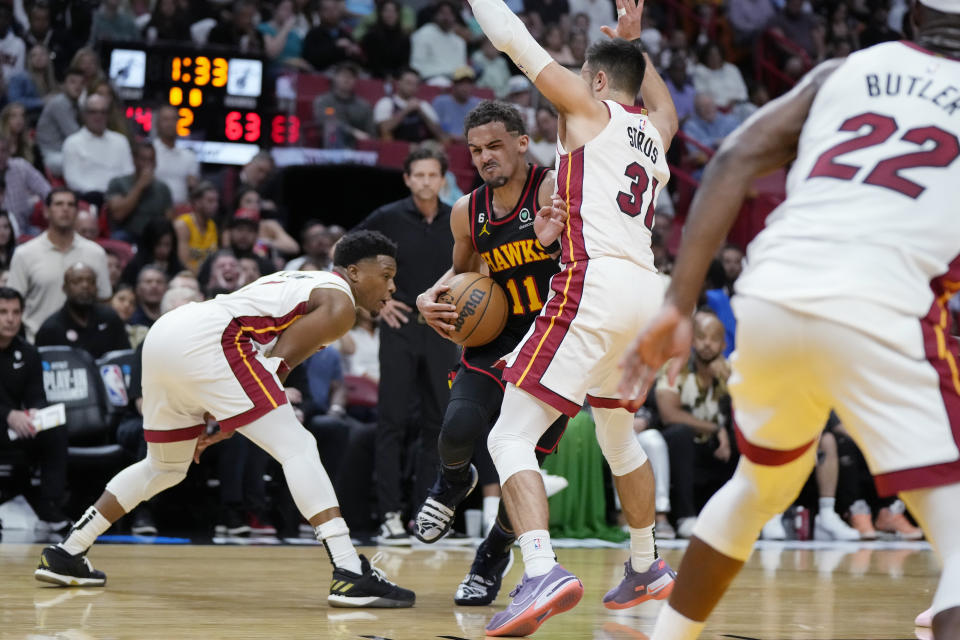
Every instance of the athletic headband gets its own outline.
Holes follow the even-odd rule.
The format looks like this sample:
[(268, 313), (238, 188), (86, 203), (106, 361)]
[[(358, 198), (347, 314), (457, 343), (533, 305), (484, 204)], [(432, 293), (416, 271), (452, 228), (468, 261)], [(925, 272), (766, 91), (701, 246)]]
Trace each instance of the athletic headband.
[(955, 14), (960, 14), (960, 0), (918, 0), (924, 5), (941, 12)]

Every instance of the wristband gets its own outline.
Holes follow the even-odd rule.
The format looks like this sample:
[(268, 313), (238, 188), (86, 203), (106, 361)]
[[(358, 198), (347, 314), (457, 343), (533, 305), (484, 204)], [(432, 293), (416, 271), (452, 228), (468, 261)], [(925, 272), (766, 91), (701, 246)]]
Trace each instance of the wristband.
[(543, 251), (548, 254), (553, 254), (558, 252), (561, 250), (561, 246), (559, 238), (549, 245), (543, 247)]

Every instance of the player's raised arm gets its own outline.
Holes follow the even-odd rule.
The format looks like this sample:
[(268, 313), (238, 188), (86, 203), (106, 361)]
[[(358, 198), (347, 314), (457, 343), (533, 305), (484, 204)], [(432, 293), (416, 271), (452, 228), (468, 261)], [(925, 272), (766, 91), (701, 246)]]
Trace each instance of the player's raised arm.
[(574, 73), (558, 64), (529, 33), (520, 19), (500, 0), (469, 0), (475, 17), (487, 37), (497, 49), (507, 54), (524, 74), (534, 83), (537, 88), (555, 107), (562, 114), (576, 114), (589, 115), (595, 112), (605, 112), (605, 107), (594, 98), (586, 84)]
[(686, 227), (662, 310), (636, 339), (622, 362), (624, 374), (620, 389), (626, 398), (645, 395), (661, 366), (670, 358), (676, 358), (670, 374), (672, 380), (689, 354), (691, 335), (690, 320), (710, 261), (728, 232), (739, 211), (747, 190), (754, 178), (786, 165), (796, 156), (798, 140), (811, 105), (820, 87), (842, 61), (833, 60), (822, 64), (809, 73), (791, 92), (765, 105), (727, 138), (705, 170), (702, 182), (692, 203)]
[(469, 217), (469, 193), (459, 198), (452, 208), (450, 222), (454, 243), (451, 268), (441, 276), (435, 284), (417, 297), (416, 304), (418, 310), (429, 325), (444, 337), (449, 338), (446, 332), (456, 329), (447, 322), (457, 319), (456, 306), (449, 304), (437, 302), (438, 296), (449, 289), (444, 283), (454, 275), (470, 271), (485, 272), (485, 265), (473, 245)]

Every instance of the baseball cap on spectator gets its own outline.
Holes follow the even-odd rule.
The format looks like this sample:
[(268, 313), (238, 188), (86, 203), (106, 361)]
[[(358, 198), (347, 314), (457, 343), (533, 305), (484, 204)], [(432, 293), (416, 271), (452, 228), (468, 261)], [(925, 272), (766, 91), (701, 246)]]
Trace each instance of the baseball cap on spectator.
[(472, 68), (468, 66), (461, 66), (454, 71), (452, 78), (454, 83), (466, 80), (474, 81), (476, 77), (476, 75)]
[(243, 224), (247, 224), (255, 227), (259, 227), (260, 218), (260, 214), (256, 209), (246, 208), (237, 209), (229, 223), (230, 228)]
[(531, 85), (529, 81), (525, 76), (519, 75), (514, 75), (509, 78), (507, 86), (507, 94), (510, 95), (527, 92), (531, 90)]

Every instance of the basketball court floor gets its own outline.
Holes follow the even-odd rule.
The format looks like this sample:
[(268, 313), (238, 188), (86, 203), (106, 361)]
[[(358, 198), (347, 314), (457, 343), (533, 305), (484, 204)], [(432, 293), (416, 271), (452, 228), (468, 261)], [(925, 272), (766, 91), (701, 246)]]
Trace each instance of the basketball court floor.
[[(90, 552), (94, 565), (109, 575), (105, 588), (66, 589), (43, 585), (31, 577), (42, 545), (12, 541), (7, 534), (0, 545), (0, 639), (227, 638), (309, 638), (339, 640), (476, 640), (484, 637), (484, 624), (508, 601), (508, 593), (521, 575), (519, 554), (494, 607), (455, 607), (451, 597), (472, 560), (473, 546), (418, 547), (403, 549), (362, 547), (368, 558), (381, 551), (377, 564), (393, 579), (418, 593), (415, 608), (402, 610), (331, 609), (326, 602), (331, 572), (325, 552), (316, 544), (108, 544), (100, 543)], [(913, 629), (914, 616), (930, 604), (937, 574), (936, 560), (927, 543), (763, 543), (759, 546), (706, 628), (703, 638), (751, 640), (806, 639), (895, 640), (930, 637), (927, 631)], [(660, 603), (652, 602), (621, 612), (608, 611), (599, 603), (604, 592), (620, 580), (627, 548), (583, 548), (580, 541), (559, 541), (558, 557), (583, 580), (586, 595), (576, 609), (548, 620), (533, 637), (543, 640), (640, 640), (651, 632)], [(685, 542), (664, 542), (660, 548), (667, 560), (677, 567)]]

